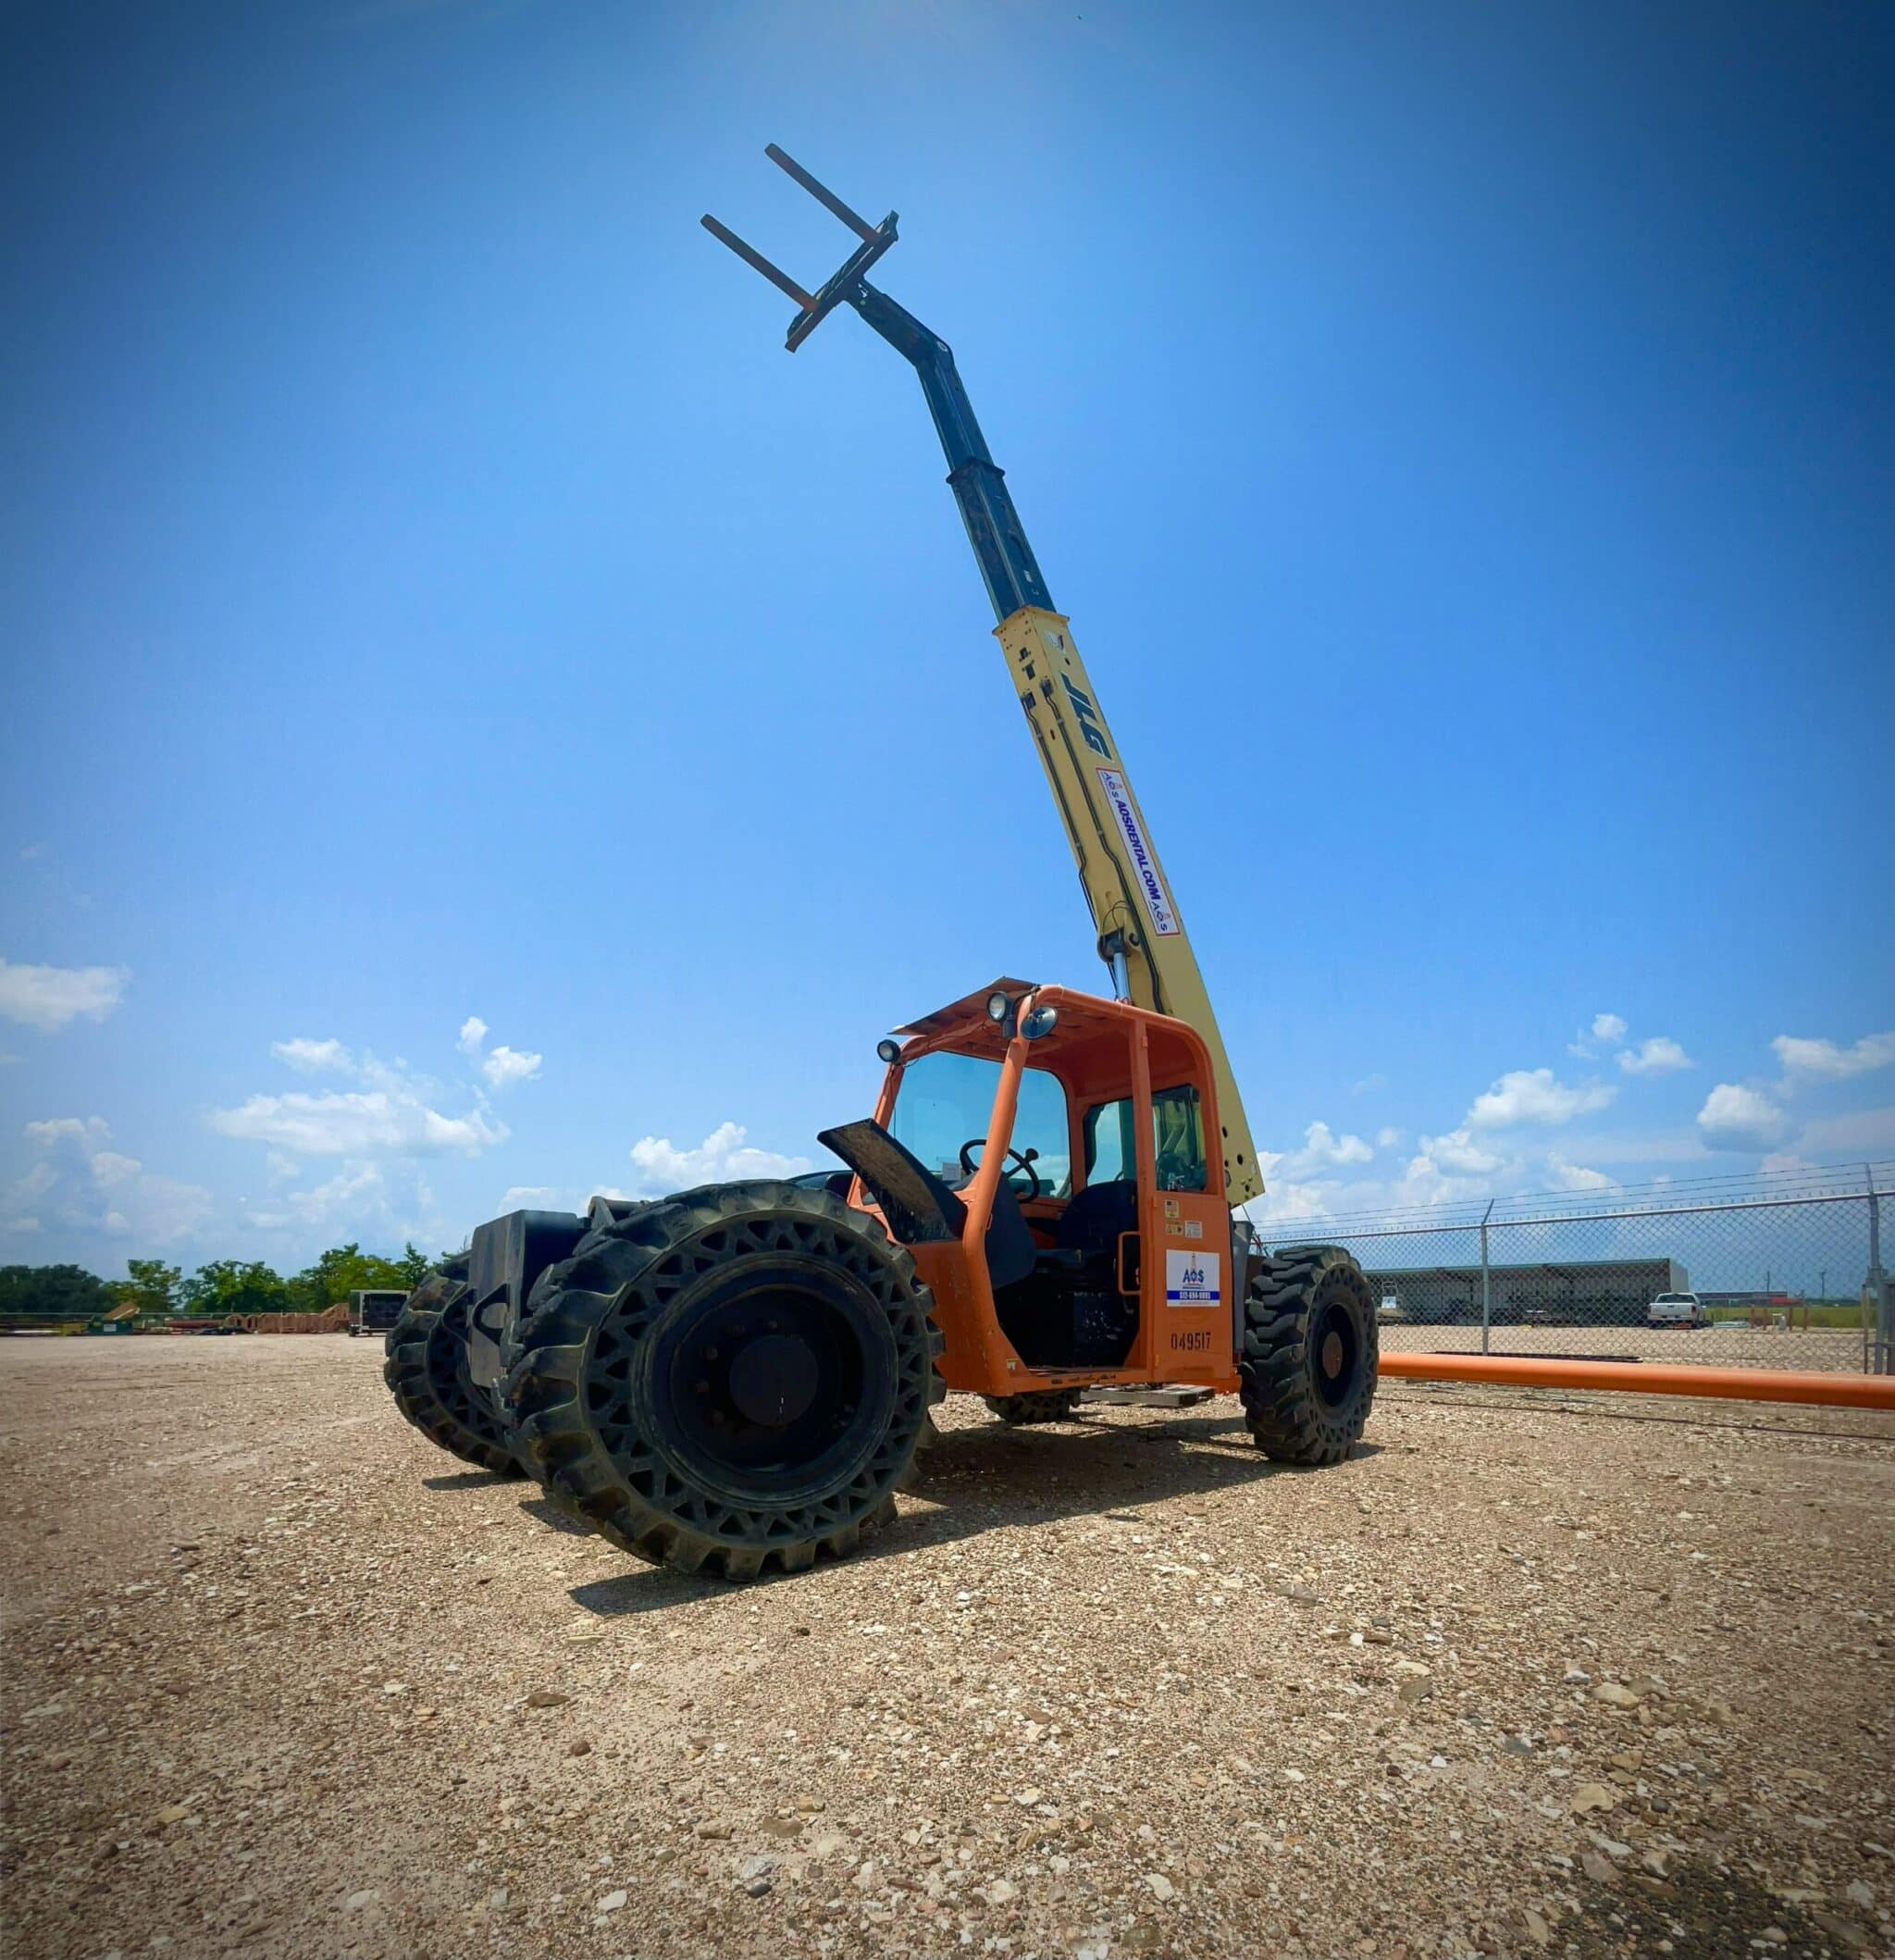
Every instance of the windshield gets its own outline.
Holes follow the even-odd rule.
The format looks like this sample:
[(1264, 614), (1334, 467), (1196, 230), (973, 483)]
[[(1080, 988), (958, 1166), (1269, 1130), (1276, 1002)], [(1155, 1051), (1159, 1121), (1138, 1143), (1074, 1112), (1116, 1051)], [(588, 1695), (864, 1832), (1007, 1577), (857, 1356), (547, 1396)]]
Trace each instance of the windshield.
[[(999, 1075), (998, 1061), (936, 1052), (923, 1057), (904, 1069), (890, 1128), (896, 1138), (952, 1189), (970, 1181), (960, 1153), (971, 1143), (967, 1161), (979, 1167)], [(1030, 1066), (1022, 1074), (1010, 1149), (1037, 1152), (1033, 1163), (1042, 1196), (1062, 1197), (1071, 1194), (1068, 1112), (1064, 1092), (1057, 1077)], [(1007, 1176), (1013, 1190), (1022, 1197), (1033, 1195), (1033, 1180), (1009, 1157)]]

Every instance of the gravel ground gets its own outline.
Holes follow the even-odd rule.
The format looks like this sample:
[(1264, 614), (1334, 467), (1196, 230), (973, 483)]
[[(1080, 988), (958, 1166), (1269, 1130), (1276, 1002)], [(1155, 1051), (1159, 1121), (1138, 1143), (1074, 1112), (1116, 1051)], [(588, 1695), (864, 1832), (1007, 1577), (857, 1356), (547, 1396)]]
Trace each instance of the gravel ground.
[(1594, 1402), (1403, 1385), (1384, 1390), (1363, 1450), (1335, 1471), (1275, 1470), (1250, 1447), (1230, 1402), (1178, 1413), (1118, 1408), (1046, 1431), (1009, 1432), (956, 1397), (923, 1486), (870, 1557), (743, 1591), (644, 1569), (553, 1520), (530, 1487), (463, 1470), (395, 1418), (368, 1341), (261, 1338), (6, 1341), (0, 1466), (15, 1502), (6, 1602), (5, 1806), (8, 1955), (706, 1956), (967, 1953), (1031, 1955), (1873, 1954), (1895, 1952), (1895, 1420), (1838, 1412)]

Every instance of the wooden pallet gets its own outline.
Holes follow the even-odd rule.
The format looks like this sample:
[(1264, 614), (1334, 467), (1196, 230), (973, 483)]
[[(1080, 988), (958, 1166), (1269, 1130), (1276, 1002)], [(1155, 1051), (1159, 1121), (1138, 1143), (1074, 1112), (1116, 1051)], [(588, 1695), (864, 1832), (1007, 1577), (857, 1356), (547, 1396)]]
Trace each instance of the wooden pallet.
[(1214, 1391), (1207, 1386), (1162, 1386), (1147, 1388), (1100, 1388), (1084, 1391), (1080, 1398), (1082, 1403), (1154, 1408), (1179, 1408), (1199, 1405), (1212, 1398)]

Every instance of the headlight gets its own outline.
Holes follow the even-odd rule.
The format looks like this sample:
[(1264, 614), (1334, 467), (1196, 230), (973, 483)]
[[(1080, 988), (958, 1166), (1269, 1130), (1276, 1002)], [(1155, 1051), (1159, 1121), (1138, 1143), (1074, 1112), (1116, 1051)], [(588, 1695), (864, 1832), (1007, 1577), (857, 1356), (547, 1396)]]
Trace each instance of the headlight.
[(892, 1066), (899, 1061), (901, 1053), (900, 1044), (892, 1037), (886, 1037), (877, 1043), (876, 1053), (885, 1063)]
[(997, 1023), (1003, 1023), (1009, 1018), (1012, 1003), (1008, 994), (1003, 990), (997, 990), (989, 996), (986, 1005), (986, 1010), (989, 1019)]

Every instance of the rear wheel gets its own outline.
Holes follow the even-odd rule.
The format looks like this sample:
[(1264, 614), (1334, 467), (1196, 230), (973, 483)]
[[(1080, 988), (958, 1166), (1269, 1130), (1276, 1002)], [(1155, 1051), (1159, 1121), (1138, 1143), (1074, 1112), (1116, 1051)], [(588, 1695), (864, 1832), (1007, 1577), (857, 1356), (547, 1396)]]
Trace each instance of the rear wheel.
[(483, 1390), (474, 1383), (468, 1371), (467, 1316), (472, 1298), (466, 1284), (468, 1262), (464, 1256), (427, 1274), (409, 1296), (385, 1340), (384, 1378), (403, 1416), (436, 1444), (464, 1460), (504, 1475), (520, 1474), (505, 1420)]
[(1242, 1398), (1251, 1435), (1272, 1459), (1308, 1466), (1340, 1463), (1361, 1437), (1373, 1400), (1380, 1362), (1376, 1307), (1368, 1283), (1353, 1257), (1338, 1247), (1315, 1246), (1290, 1249), (1258, 1262), (1245, 1301), (1244, 1341), (1239, 1368)]
[(699, 1188), (647, 1207), (588, 1235), (535, 1284), (529, 1309), (510, 1342), (508, 1388), (521, 1456), (563, 1507), (636, 1556), (681, 1569), (743, 1581), (845, 1555), (894, 1513), (893, 1494), (933, 1431), (928, 1411), (943, 1392), (931, 1297), (907, 1253), (875, 1222), (829, 1195), (774, 1180)]
[(1003, 1422), (1012, 1426), (1041, 1424), (1068, 1420), (1079, 1406), (1082, 1392), (1076, 1389), (1031, 1391), (1003, 1397), (983, 1396), (985, 1406)]

